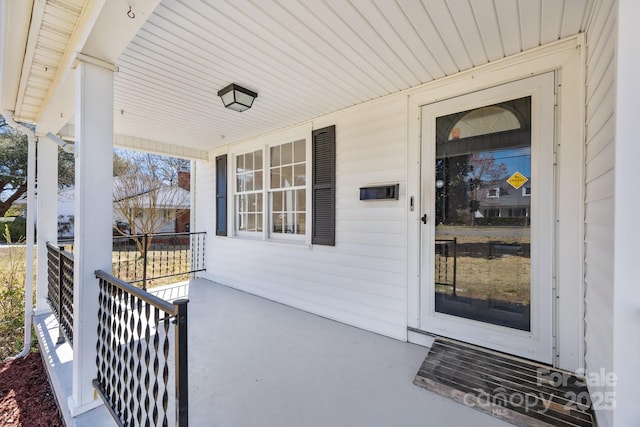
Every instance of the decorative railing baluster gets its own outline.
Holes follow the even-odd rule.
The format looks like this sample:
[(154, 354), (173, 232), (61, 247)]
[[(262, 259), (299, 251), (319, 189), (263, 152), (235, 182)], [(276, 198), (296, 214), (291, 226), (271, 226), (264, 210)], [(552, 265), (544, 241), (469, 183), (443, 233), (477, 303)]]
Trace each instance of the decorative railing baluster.
[(74, 260), (73, 255), (60, 247), (47, 242), (47, 270), (48, 291), (47, 300), (58, 322), (59, 328), (58, 344), (62, 342), (66, 339), (70, 344), (73, 342), (73, 278)]
[(113, 237), (113, 275), (126, 282), (138, 285), (145, 290), (156, 280), (179, 276), (184, 276), (204, 270), (204, 247), (206, 236), (206, 232), (163, 233), (117, 236)]
[(175, 354), (175, 373), (176, 393), (179, 427), (188, 427), (188, 352), (187, 331), (188, 327), (187, 323), (188, 317), (187, 313), (188, 299), (182, 299), (174, 301), (177, 311), (174, 322), (176, 323)]
[(435, 285), (448, 286), (452, 287), (452, 295), (456, 297), (457, 289), (457, 238), (450, 239), (435, 239)]
[[(96, 271), (99, 281), (98, 338), (96, 346), (97, 351), (96, 364), (98, 372), (93, 384), (119, 425), (188, 426), (187, 325), (187, 300), (179, 300), (172, 304), (101, 271)], [(174, 361), (170, 362), (171, 348), (174, 348)]]

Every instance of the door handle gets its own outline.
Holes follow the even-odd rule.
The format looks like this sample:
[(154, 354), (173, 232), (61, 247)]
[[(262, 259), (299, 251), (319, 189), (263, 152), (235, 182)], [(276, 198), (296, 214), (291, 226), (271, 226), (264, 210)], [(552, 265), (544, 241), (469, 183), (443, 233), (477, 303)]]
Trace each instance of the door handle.
[(421, 221), (425, 224), (427, 223), (427, 215), (426, 213), (421, 217)]

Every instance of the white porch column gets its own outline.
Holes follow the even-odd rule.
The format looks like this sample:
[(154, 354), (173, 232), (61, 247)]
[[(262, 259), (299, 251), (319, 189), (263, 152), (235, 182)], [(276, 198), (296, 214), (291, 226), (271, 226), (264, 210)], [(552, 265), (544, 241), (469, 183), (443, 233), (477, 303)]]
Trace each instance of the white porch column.
[(47, 250), (46, 243), (50, 242), (55, 244), (57, 240), (57, 215), (58, 149), (57, 145), (48, 139), (40, 137), (38, 141), (37, 148), (37, 246), (37, 274), (35, 315), (51, 312), (51, 310), (47, 302)]
[(111, 273), (112, 231), (112, 172), (113, 114), (113, 75), (115, 68), (97, 61), (79, 61), (76, 68), (75, 81), (75, 115), (76, 159), (75, 181), (74, 298), (73, 353), (73, 374), (72, 395), (69, 403), (70, 411), (74, 416), (98, 406), (102, 403), (93, 389), (92, 381), (97, 376), (96, 355), (98, 296), (98, 282), (94, 273), (97, 269)]

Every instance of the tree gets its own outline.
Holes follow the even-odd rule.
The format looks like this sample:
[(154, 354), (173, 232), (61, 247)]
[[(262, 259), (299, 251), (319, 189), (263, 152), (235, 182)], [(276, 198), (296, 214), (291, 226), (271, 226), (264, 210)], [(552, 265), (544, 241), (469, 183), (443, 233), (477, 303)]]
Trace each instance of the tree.
[(3, 118), (0, 127), (1, 131), (0, 136), (0, 217), (4, 216), (14, 202), (20, 198), (27, 190), (27, 140), (26, 136), (19, 133), (6, 125)]
[[(0, 118), (0, 217), (4, 216), (11, 207), (13, 203), (26, 193), (27, 185), (28, 142), (26, 136), (7, 125), (4, 118)], [(68, 153), (58, 149), (58, 184), (60, 188), (66, 187), (74, 184), (74, 173), (75, 161), (73, 153)]]
[(493, 152), (485, 152), (440, 158), (436, 160), (435, 170), (436, 179), (442, 181), (442, 186), (436, 189), (436, 217), (437, 223), (450, 224), (473, 224), (475, 212), (479, 209), (480, 203), (488, 197), (490, 189), (501, 185), (506, 178), (508, 170), (505, 163), (496, 163)]
[[(167, 223), (174, 221), (187, 210), (181, 207), (188, 204), (189, 193), (177, 185), (179, 170), (186, 168), (189, 162), (185, 160), (145, 153), (116, 150), (114, 154), (114, 164), (127, 165), (126, 172), (119, 175), (114, 179), (114, 209), (128, 224), (131, 235), (142, 235), (156, 233)], [(133, 237), (140, 252), (143, 253), (145, 244), (142, 237)], [(117, 231), (124, 235), (127, 233), (116, 226)], [(146, 243), (147, 248), (151, 243), (151, 237)]]
[(469, 157), (469, 173), (467, 177), (470, 183), (470, 195), (471, 199), (469, 207), (471, 212), (471, 222), (475, 223), (475, 213), (480, 207), (482, 201), (490, 197), (490, 191), (494, 188), (499, 187), (507, 177), (508, 169), (506, 163), (496, 163), (493, 153), (487, 153), (479, 154), (475, 153)]

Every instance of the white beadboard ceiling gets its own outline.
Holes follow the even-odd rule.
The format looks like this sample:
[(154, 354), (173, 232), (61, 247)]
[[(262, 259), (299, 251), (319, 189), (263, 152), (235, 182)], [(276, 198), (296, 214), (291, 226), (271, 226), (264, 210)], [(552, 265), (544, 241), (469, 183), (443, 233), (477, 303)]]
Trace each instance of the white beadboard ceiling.
[(73, 34), (78, 24), (85, 4), (85, 0), (49, 0), (45, 2), (34, 2), (29, 35), (22, 72), (15, 111), (17, 117), (31, 121), (35, 120), (53, 85)]
[[(240, 140), (306, 121), (322, 115), (440, 78), (584, 31), (595, 0), (191, 0), (162, 0), (118, 59), (119, 72), (115, 76), (114, 130), (118, 134), (206, 150), (221, 144)], [(237, 83), (259, 93), (252, 109), (242, 113), (224, 109), (216, 92), (230, 83)], [(47, 85), (39, 71), (26, 84), (22, 109), (37, 111)], [(52, 40), (67, 34), (66, 20), (62, 20), (46, 38)], [(49, 0), (46, 7), (70, 3), (75, 14), (83, 1)], [(43, 53), (35, 48), (33, 63)], [(61, 55), (54, 46), (50, 54)]]

